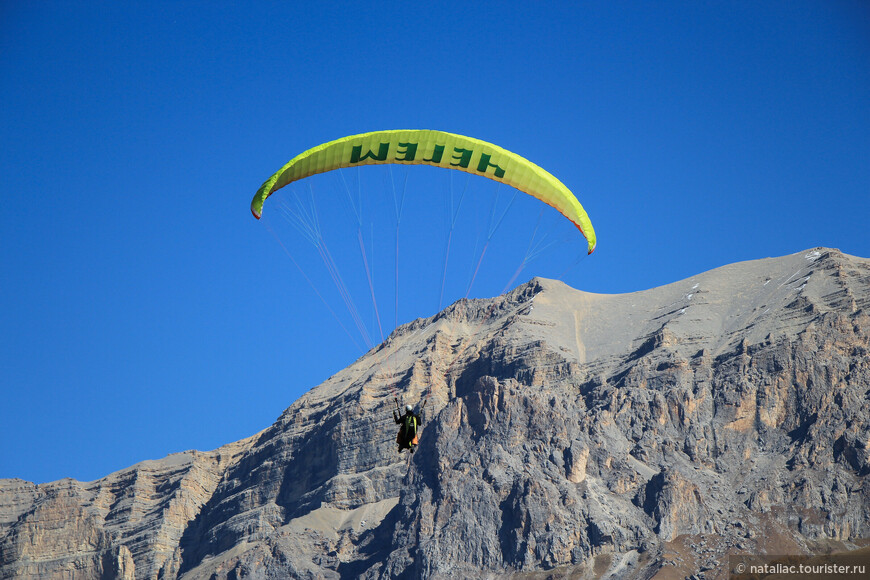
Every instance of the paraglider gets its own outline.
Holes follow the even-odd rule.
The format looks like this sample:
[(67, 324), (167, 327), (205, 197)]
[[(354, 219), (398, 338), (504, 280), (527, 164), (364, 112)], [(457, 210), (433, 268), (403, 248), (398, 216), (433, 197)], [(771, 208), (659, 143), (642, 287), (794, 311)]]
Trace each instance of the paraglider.
[(395, 423), (400, 425), (396, 440), (398, 447), (398, 452), (400, 453), (407, 448), (412, 455), (418, 444), (418, 430), (422, 421), (419, 413), (414, 413), (414, 408), (410, 405), (405, 405), (405, 413), (401, 414), (397, 398), (395, 398), (396, 408), (393, 412), (393, 416)]
[[(301, 153), (292, 159), (262, 184), (251, 202), (251, 213), (260, 220), (266, 199), (280, 189), (302, 179), (335, 170), (364, 165), (426, 165), (456, 170), (490, 179), (544, 202), (570, 221), (585, 238), (587, 255), (596, 249), (596, 235), (588, 215), (574, 194), (558, 179), (546, 170), (525, 158), (494, 144), (474, 138), (436, 130), (385, 130), (353, 135), (324, 143)], [(313, 201), (316, 197), (309, 183), (311, 210), (298, 212), (296, 221), (303, 225), (303, 235), (314, 244), (368, 347), (372, 346), (364, 324), (333, 259), (322, 240)], [(400, 427), (395, 439), (400, 454), (406, 449), (413, 455), (419, 442), (421, 415), (426, 401), (417, 413), (410, 404), (403, 409), (395, 397), (394, 423)], [(383, 333), (363, 234), (362, 221), (356, 207), (352, 207), (357, 223), (357, 237), (376, 319), (383, 339)], [(479, 269), (491, 237), (504, 215), (489, 228), (466, 291), (467, 297)], [(439, 307), (443, 296), (452, 233), (458, 212), (453, 210), (451, 189), (450, 229), (447, 239)], [(398, 326), (398, 227), (402, 204), (396, 203), (396, 317)], [(536, 225), (526, 254), (508, 285), (512, 283), (535, 249), (531, 246), (537, 231)], [(315, 285), (305, 277), (323, 300)], [(568, 238), (575, 240), (573, 230)]]
[(596, 235), (587, 214), (573, 193), (553, 175), (527, 159), (491, 143), (473, 138), (435, 130), (389, 130), (366, 133), (342, 138), (319, 145), (298, 155), (263, 183), (252, 200), (251, 211), (257, 219), (261, 217), (265, 200), (274, 192), (294, 181), (320, 173), (353, 166), (377, 164), (423, 164), (458, 170), (482, 176), (513, 187), (540, 200), (553, 207), (573, 223), (586, 238), (589, 255), (596, 248)]

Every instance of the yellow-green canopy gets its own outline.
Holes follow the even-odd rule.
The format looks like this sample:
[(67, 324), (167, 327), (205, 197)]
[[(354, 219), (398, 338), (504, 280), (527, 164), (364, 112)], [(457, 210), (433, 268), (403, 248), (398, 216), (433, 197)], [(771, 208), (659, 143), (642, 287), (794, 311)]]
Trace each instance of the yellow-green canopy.
[(424, 164), (459, 170), (486, 177), (513, 187), (537, 198), (553, 207), (574, 223), (587, 240), (589, 254), (595, 250), (596, 236), (587, 214), (573, 193), (555, 177), (539, 166), (518, 155), (493, 144), (477, 139), (436, 130), (387, 130), (367, 133), (346, 137), (325, 143), (308, 150), (295, 157), (265, 182), (256, 193), (251, 205), (252, 214), (259, 220), (266, 198), (280, 188), (302, 178), (340, 168), (376, 164)]

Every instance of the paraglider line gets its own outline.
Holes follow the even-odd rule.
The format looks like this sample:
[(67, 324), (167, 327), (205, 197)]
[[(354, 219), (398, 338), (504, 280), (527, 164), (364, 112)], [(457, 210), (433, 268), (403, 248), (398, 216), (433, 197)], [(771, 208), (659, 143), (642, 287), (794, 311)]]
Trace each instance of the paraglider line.
[(448, 234), (442, 277), (440, 294), (439, 299), (438, 311), (440, 312), (442, 310), (444, 290), (445, 290), (446, 276), (448, 265), (450, 248), (452, 240), (453, 233), (453, 229), (451, 228)]
[(344, 331), (356, 347), (361, 351), (363, 350), (331, 307), (305, 272), (294, 258), (285, 245), (274, 231), (267, 220), (263, 220), (268, 230), (273, 236), (282, 248), (291, 261), (312, 289)]
[(394, 315), (395, 321), (394, 328), (398, 328), (399, 296), (399, 231), (407, 189), (408, 173), (405, 172), (401, 197), (397, 202), (395, 183), (393, 176), (392, 166), (388, 166), (393, 196), (394, 206), (396, 213), (395, 244), (395, 296)]
[(540, 212), (528, 244), (525, 255), (520, 264), (501, 292), (500, 295), (506, 292), (529, 262), (533, 243), (538, 231), (544, 211), (543, 207)]
[(300, 214), (306, 227), (315, 239), (314, 244), (337, 288), (367, 347), (371, 348), (373, 344), (344, 281), (336, 263), (328, 249), (325, 239), (322, 234), (316, 200), (311, 183), (308, 182), (309, 204), (307, 208), (297, 199), (300, 210)]
[(474, 283), (489, 245), (489, 239), (484, 246), (470, 282), (469, 283), (465, 296), (467, 299)]
[(453, 201), (453, 174), (450, 172), (449, 207), (450, 227), (446, 247), (442, 277), (441, 288), (439, 298), (438, 311), (442, 310), (443, 301), (449, 257), (453, 234), (458, 216), (467, 191), (471, 175), (466, 176), (464, 187), (454, 212)]
[(345, 189), (346, 194), (353, 213), (359, 227), (361, 227), (362, 223), (361, 214), (361, 208), (358, 210), (356, 205), (353, 200), (351, 192), (344, 175), (342, 168), (338, 168), (338, 172), (340, 176)]
[(369, 336), (365, 326), (360, 317), (357, 309), (331, 255), (322, 238), (318, 249), (325, 264), (354, 321), (368, 348), (372, 348), (373, 344)]
[(360, 228), (358, 231), (358, 240), (362, 258), (368, 282), (376, 318), (382, 343), (384, 339), (383, 331), (380, 319), (373, 283), (370, 269), (366, 254), (365, 247), (361, 230)]
[(293, 197), (297, 207), (295, 211), (285, 203), (279, 205), (282, 214), (317, 250), (323, 262), (358, 329), (362, 338), (370, 349), (373, 345), (364, 324), (359, 316), (358, 311), (344, 283), (337, 266), (329, 251), (321, 231), (318, 214), (312, 187), (309, 182), (309, 202), (307, 207), (294, 192)]
[[(501, 215), (493, 228), (489, 231), (487, 242), (491, 239), (499, 227), (506, 216), (508, 212), (512, 206), (518, 194), (518, 190), (514, 190), (514, 193), (510, 201), (503, 211)], [(493, 215), (495, 212), (495, 205), (493, 209)], [(500, 189), (500, 183), (499, 186)]]
[(567, 267), (557, 278), (557, 280), (562, 281), (566, 274), (578, 266), (589, 254), (581, 254), (574, 262), (574, 263)]
[(309, 182), (308, 187), (308, 205), (304, 204), (299, 196), (294, 191), (292, 196), (296, 206), (295, 210), (285, 203), (279, 205), (285, 218), (316, 248), (323, 262), (358, 329), (362, 338), (369, 348), (373, 347), (372, 343), (350, 295), (344, 283), (337, 266), (328, 249), (319, 224), (319, 218), (313, 190)]

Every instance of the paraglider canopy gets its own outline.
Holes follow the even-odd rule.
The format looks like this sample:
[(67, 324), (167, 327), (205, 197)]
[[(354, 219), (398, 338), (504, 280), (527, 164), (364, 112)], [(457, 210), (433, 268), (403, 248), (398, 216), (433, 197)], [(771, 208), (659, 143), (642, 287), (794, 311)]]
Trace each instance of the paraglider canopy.
[(367, 133), (346, 137), (319, 145), (298, 155), (263, 183), (252, 200), (251, 211), (258, 220), (261, 216), (264, 202), (272, 193), (294, 181), (316, 174), (347, 167), (376, 164), (425, 164), (477, 174), (513, 187), (536, 198), (553, 207), (572, 222), (586, 238), (590, 255), (596, 247), (596, 235), (587, 214), (573, 193), (553, 175), (537, 165), (518, 155), (493, 144), (477, 139), (435, 130), (387, 130)]

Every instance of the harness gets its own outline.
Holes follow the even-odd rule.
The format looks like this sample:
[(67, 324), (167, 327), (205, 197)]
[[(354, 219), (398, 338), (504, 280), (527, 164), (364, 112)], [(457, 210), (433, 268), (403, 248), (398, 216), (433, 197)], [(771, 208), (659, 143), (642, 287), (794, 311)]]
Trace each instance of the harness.
[(415, 415), (404, 415), (404, 421), (403, 426), (406, 436), (415, 436), (417, 428), (417, 421)]

